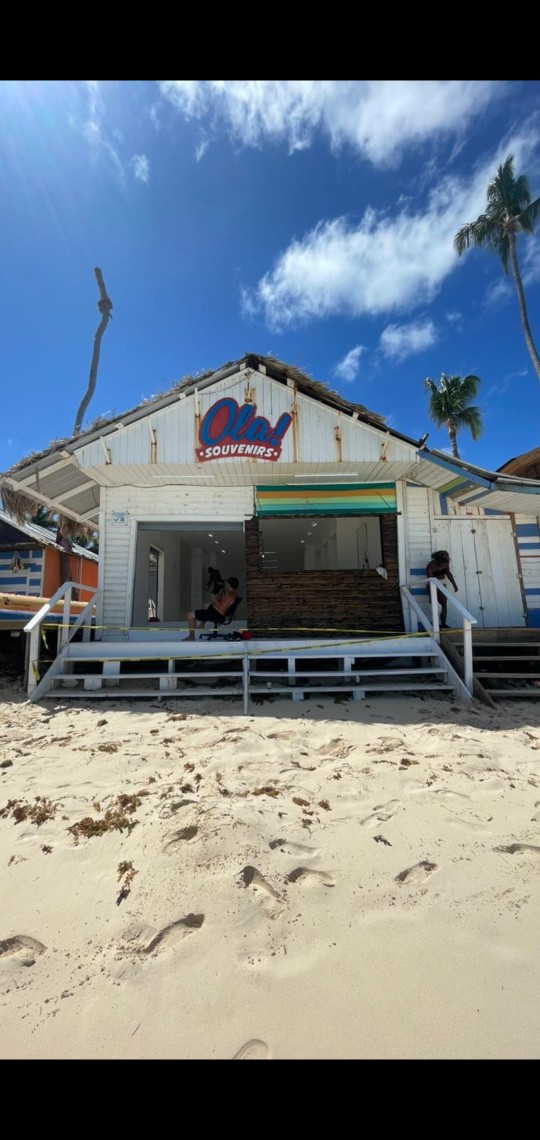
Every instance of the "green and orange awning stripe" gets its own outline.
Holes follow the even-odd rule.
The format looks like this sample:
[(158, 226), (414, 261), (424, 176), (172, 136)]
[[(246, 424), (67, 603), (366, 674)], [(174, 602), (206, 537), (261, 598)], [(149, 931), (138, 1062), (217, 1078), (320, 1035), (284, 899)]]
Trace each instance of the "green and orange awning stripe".
[(293, 487), (274, 486), (256, 486), (256, 513), (258, 517), (286, 515), (351, 515), (396, 513), (396, 483), (360, 484), (345, 484), (338, 487), (322, 484)]

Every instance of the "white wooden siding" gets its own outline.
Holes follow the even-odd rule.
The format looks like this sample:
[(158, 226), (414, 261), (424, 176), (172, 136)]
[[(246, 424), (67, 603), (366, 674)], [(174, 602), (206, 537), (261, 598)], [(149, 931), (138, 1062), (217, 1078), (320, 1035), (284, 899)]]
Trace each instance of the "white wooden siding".
[[(401, 580), (410, 583), (412, 591), (424, 611), (428, 614), (429, 604), (424, 585), (420, 584), (434, 549), (447, 549), (450, 554), (453, 574), (458, 585), (458, 600), (474, 615), (480, 627), (521, 626), (525, 621), (512, 521), (506, 517), (472, 515), (464, 508), (448, 517), (441, 516), (438, 494), (429, 488), (404, 485), (403, 500), (406, 566), (404, 574), (401, 569)], [(453, 623), (454, 617), (449, 608), (449, 622)]]
[[(352, 477), (386, 481), (402, 477), (405, 472), (416, 467), (416, 447), (387, 434), (384, 429), (365, 424), (302, 394), (295, 395), (294, 389), (260, 374), (240, 372), (198, 392), (200, 419), (219, 398), (230, 397), (243, 405), (248, 381), (258, 415), (266, 417), (273, 426), (282, 414), (291, 412), (297, 403), (297, 432), (290, 426), (283, 441), (281, 458), (275, 462), (237, 456), (234, 460), (221, 459), (202, 463), (196, 462), (196, 397), (192, 394), (154, 412), (149, 408), (147, 416), (78, 449), (75, 455), (81, 467), (105, 485), (129, 482), (147, 485), (161, 475), (185, 472), (198, 475), (201, 480), (223, 484), (238, 482), (279, 481), (301, 473), (324, 473), (324, 464), (328, 471), (342, 470), (345, 474), (353, 463)], [(151, 440), (150, 429), (154, 429), (157, 443), (157, 463), (151, 464)], [(336, 438), (336, 428), (342, 434), (339, 447)], [(112, 461), (107, 464), (104, 447)]]
[(196, 521), (241, 521), (254, 515), (253, 487), (214, 488), (166, 486), (158, 491), (148, 488), (125, 487), (103, 489), (102, 494), (103, 529), (100, 541), (102, 563), (100, 579), (103, 587), (103, 624), (106, 636), (112, 627), (128, 627), (131, 623), (131, 603), (134, 579), (137, 523), (142, 522), (154, 522), (158, 530), (161, 523)]

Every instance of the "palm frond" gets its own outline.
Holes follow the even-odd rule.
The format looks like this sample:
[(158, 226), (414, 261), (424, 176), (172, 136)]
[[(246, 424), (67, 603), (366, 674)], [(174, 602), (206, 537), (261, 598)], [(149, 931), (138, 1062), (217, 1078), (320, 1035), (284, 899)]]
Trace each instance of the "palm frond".
[(480, 408), (476, 406), (470, 406), (455, 414), (454, 418), (457, 430), (465, 428), (469, 431), (474, 441), (479, 439), (483, 431), (483, 420)]
[(473, 374), (469, 374), (462, 379), (455, 377), (456, 380), (460, 381), (460, 390), (462, 398), (467, 401), (476, 397), (482, 381), (479, 377)]
[(533, 232), (535, 224), (540, 218), (540, 197), (529, 203), (521, 212), (518, 219), (520, 226), (522, 230), (529, 233)]

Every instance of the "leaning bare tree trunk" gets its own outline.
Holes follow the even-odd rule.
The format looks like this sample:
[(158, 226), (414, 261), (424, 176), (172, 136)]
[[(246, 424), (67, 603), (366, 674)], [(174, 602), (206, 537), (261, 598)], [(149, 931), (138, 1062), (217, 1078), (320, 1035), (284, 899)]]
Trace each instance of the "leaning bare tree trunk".
[(540, 380), (540, 359), (534, 343), (529, 323), (522, 281), (517, 258), (515, 234), (509, 233), (509, 248), (512, 273), (517, 291), (521, 322), (528, 350), (538, 379)]
[(100, 299), (98, 303), (98, 308), (101, 314), (101, 320), (95, 335), (93, 352), (87, 389), (78, 409), (73, 430), (73, 436), (80, 432), (85, 413), (94, 394), (96, 386), (100, 353), (101, 341), (112, 314), (113, 303), (108, 296), (104, 282), (102, 272), (99, 267), (94, 270), (100, 293)]

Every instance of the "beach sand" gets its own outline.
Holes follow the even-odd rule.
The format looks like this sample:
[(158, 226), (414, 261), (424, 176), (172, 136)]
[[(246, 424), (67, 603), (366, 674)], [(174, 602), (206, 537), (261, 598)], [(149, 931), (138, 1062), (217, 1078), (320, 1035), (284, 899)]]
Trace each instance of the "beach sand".
[(356, 703), (328, 698), (256, 704), (246, 717), (234, 702), (177, 703), (73, 702), (28, 705), (21, 694), (5, 687), (0, 693), (0, 809), (0, 1055), (4, 1058), (340, 1059), (345, 1058), (535, 1058), (540, 1056), (540, 708), (519, 701), (496, 710), (435, 699), (374, 699)]

